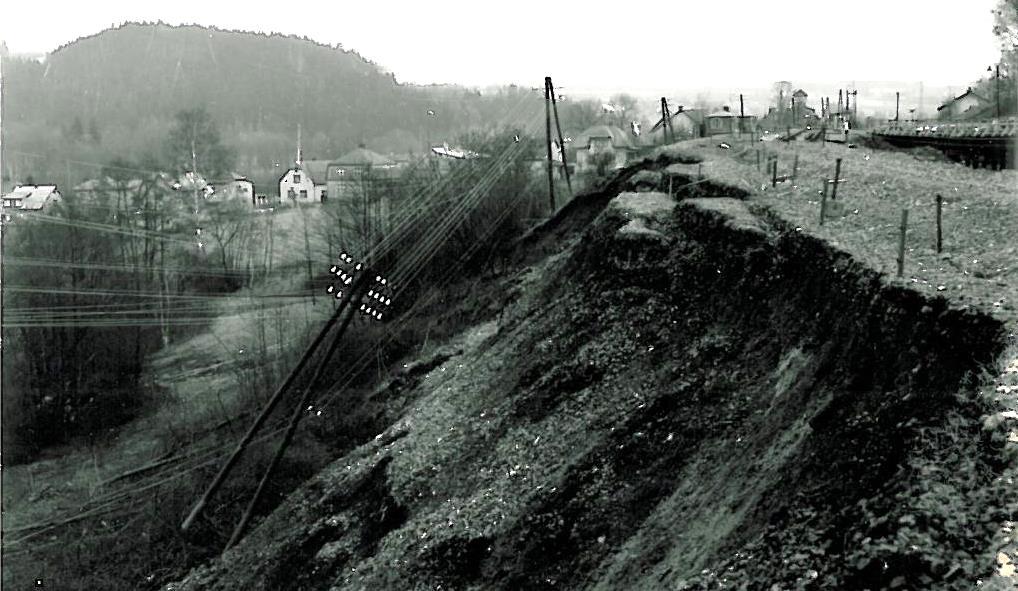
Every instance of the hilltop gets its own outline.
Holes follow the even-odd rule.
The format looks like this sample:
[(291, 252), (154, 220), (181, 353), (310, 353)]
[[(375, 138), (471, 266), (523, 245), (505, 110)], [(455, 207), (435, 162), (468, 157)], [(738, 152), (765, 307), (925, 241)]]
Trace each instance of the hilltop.
[[(304, 154), (309, 159), (335, 157), (365, 141), (372, 149), (403, 154), (476, 127), (518, 118), (521, 100), (537, 96), (522, 89), (508, 88), (486, 94), (453, 85), (420, 86), (400, 83), (394, 75), (355, 52), (292, 36), (271, 35), (190, 25), (174, 26), (160, 23), (128, 23), (62, 46), (44, 60), (4, 59), (4, 114), (5, 176), (29, 169), (36, 178), (50, 176), (63, 181), (66, 174), (89, 176), (77, 162), (69, 174), (60, 158), (89, 162), (159, 153), (175, 112), (204, 105), (223, 132), (224, 141), (236, 149), (245, 174), (273, 179), (275, 163), (288, 163), (294, 156), (298, 124), (304, 129)], [(536, 100), (526, 108), (541, 108)]]

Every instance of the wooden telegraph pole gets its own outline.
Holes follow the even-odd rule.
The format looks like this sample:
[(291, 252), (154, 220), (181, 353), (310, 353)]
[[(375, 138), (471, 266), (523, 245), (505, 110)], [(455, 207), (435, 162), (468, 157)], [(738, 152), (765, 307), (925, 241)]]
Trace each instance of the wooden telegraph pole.
[(547, 171), (549, 188), (550, 210), (549, 216), (554, 214), (556, 208), (555, 203), (554, 187), (553, 170), (552, 171), (553, 161), (551, 143), (551, 107), (550, 88), (548, 84), (550, 78), (546, 76), (545, 81), (546, 133), (547, 163)]
[(897, 123), (899, 120), (900, 95), (900, 92), (896, 92), (896, 102), (895, 117), (894, 121)]
[(740, 93), (740, 109), (739, 132), (741, 136), (745, 119), (744, 106), (744, 98), (742, 93)]
[(565, 173), (568, 189), (571, 197), (572, 193), (570, 173), (567, 162), (566, 151), (557, 108), (557, 101), (551, 77), (545, 78), (547, 88), (549, 89), (557, 134), (562, 157), (562, 163)]
[(667, 103), (666, 97), (661, 97), (662, 127), (662, 131), (665, 143), (674, 142), (674, 131), (671, 127), (670, 116), (670, 112)]

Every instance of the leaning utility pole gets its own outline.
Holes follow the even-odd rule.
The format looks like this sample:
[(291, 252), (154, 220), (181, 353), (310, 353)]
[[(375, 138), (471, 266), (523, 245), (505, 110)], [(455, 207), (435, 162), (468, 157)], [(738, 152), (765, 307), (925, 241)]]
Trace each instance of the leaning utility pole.
[(554, 114), (555, 122), (562, 159), (562, 165), (564, 169), (567, 183), (567, 187), (570, 193), (570, 199), (572, 196), (571, 179), (566, 156), (566, 151), (557, 108), (557, 100), (551, 78), (550, 76), (545, 78), (546, 85), (550, 92), (552, 107)]
[(551, 105), (550, 88), (548, 84), (549, 77), (546, 77), (545, 82), (546, 139), (547, 157), (547, 171), (549, 187), (550, 211), (549, 215), (554, 214), (556, 208), (555, 203), (554, 186), (553, 169), (553, 160), (551, 144)]
[[(329, 362), (339, 347), (343, 336), (353, 317), (358, 311), (356, 307), (360, 303), (359, 311), (378, 320), (382, 320), (382, 310), (391, 306), (391, 295), (387, 286), (387, 280), (379, 275), (375, 275), (374, 285), (369, 279), (375, 272), (359, 263), (346, 269), (337, 264), (333, 268), (335, 274), (341, 278), (338, 286), (345, 286), (354, 283), (347, 289), (348, 295), (344, 297), (340, 287), (331, 286), (329, 292), (342, 300), (335, 316), (342, 315), (345, 307), (349, 309), (347, 314), (336, 333), (331, 344), (319, 362), (312, 377), (305, 386), (299, 401), (294, 408), (282, 440), (277, 447), (276, 452), (264, 472), (257, 488), (226, 546), (228, 550), (243, 536), (265, 490), (291, 441), (314, 391), (320, 381)], [(352, 264), (354, 260), (343, 253), (341, 257), (342, 262)]]
[[(353, 259), (344, 252), (340, 256), (341, 262), (353, 266), (344, 269), (341, 265), (335, 265), (329, 270), (339, 278), (338, 287), (330, 285), (329, 292), (342, 302), (305, 350), (295, 366), (262, 409), (194, 507), (180, 526), (182, 531), (187, 531), (222, 485), (234, 466), (283, 397), (312, 358), (333, 327), (339, 322), (347, 307), (352, 307), (366, 298), (363, 292), (367, 291), (368, 303), (361, 303), (360, 311), (381, 320), (383, 307), (391, 306), (391, 297), (379, 298), (385, 288), (379, 289), (377, 285), (386, 286), (387, 280), (376, 273), (364, 263), (353, 264)], [(302, 404), (308, 395), (308, 391), (317, 382), (349, 323), (349, 316), (342, 323), (327, 354), (320, 360), (314, 375), (301, 397)], [(272, 461), (253, 502), (257, 503), (257, 498), (278, 461), (279, 456)], [(231, 543), (242, 534), (251, 510), (247, 513), (231, 539)], [(292, 427), (288, 427), (282, 446), (282, 452), (292, 436), (296, 421), (291, 417)], [(368, 305), (375, 306), (374, 312)], [(277, 450), (277, 457), (283, 453)], [(343, 289), (348, 293), (344, 298)], [(371, 276), (376, 277), (372, 283)]]
[(665, 143), (674, 142), (674, 131), (671, 127), (671, 117), (666, 97), (661, 97), (662, 128), (662, 132)]

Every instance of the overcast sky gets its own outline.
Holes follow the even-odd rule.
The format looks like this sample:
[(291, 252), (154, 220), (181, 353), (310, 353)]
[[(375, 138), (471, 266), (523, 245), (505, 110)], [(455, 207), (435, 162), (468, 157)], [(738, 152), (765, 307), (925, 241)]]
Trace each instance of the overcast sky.
[(639, 95), (662, 88), (766, 86), (776, 80), (840, 82), (855, 80), (882, 81), (922, 81), (931, 86), (963, 86), (980, 77), (1000, 53), (991, 32), (993, 0), (855, 0), (851, 2), (735, 0), (726, 2), (584, 1), (514, 0), (493, 4), (479, 0), (304, 1), (293, 3), (255, 1), (222, 3), (205, 0), (95, 0), (91, 1), (7, 0), (0, 14), (0, 36), (14, 53), (47, 52), (78, 37), (90, 35), (129, 19), (210, 25), (226, 28), (302, 35), (326, 44), (342, 44), (388, 69), (402, 82), (454, 82), (478, 87), (512, 82), (535, 86), (549, 73), (557, 83), (576, 92), (628, 90)]

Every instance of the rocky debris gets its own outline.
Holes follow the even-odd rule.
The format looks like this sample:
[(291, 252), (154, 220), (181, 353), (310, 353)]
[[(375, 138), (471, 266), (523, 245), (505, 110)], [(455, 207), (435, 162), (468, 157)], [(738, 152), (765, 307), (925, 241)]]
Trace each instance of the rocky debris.
[(343, 456), (297, 492), (227, 554), (166, 589), (658, 589), (860, 589), (927, 588), (966, 589), (983, 568), (985, 549), (998, 515), (994, 452), (980, 445), (978, 419), (981, 410), (971, 394), (971, 376), (1000, 353), (1005, 341), (1000, 322), (893, 285), (830, 244), (753, 213), (736, 199), (692, 199), (678, 205), (659, 193), (630, 193), (609, 199), (601, 193), (573, 206), (572, 213), (591, 222), (581, 225), (565, 215), (533, 236), (534, 241), (580, 233), (561, 253), (538, 260), (526, 278), (530, 287), (514, 301), (495, 334), (466, 341), (462, 352), (420, 374), (390, 432)]

